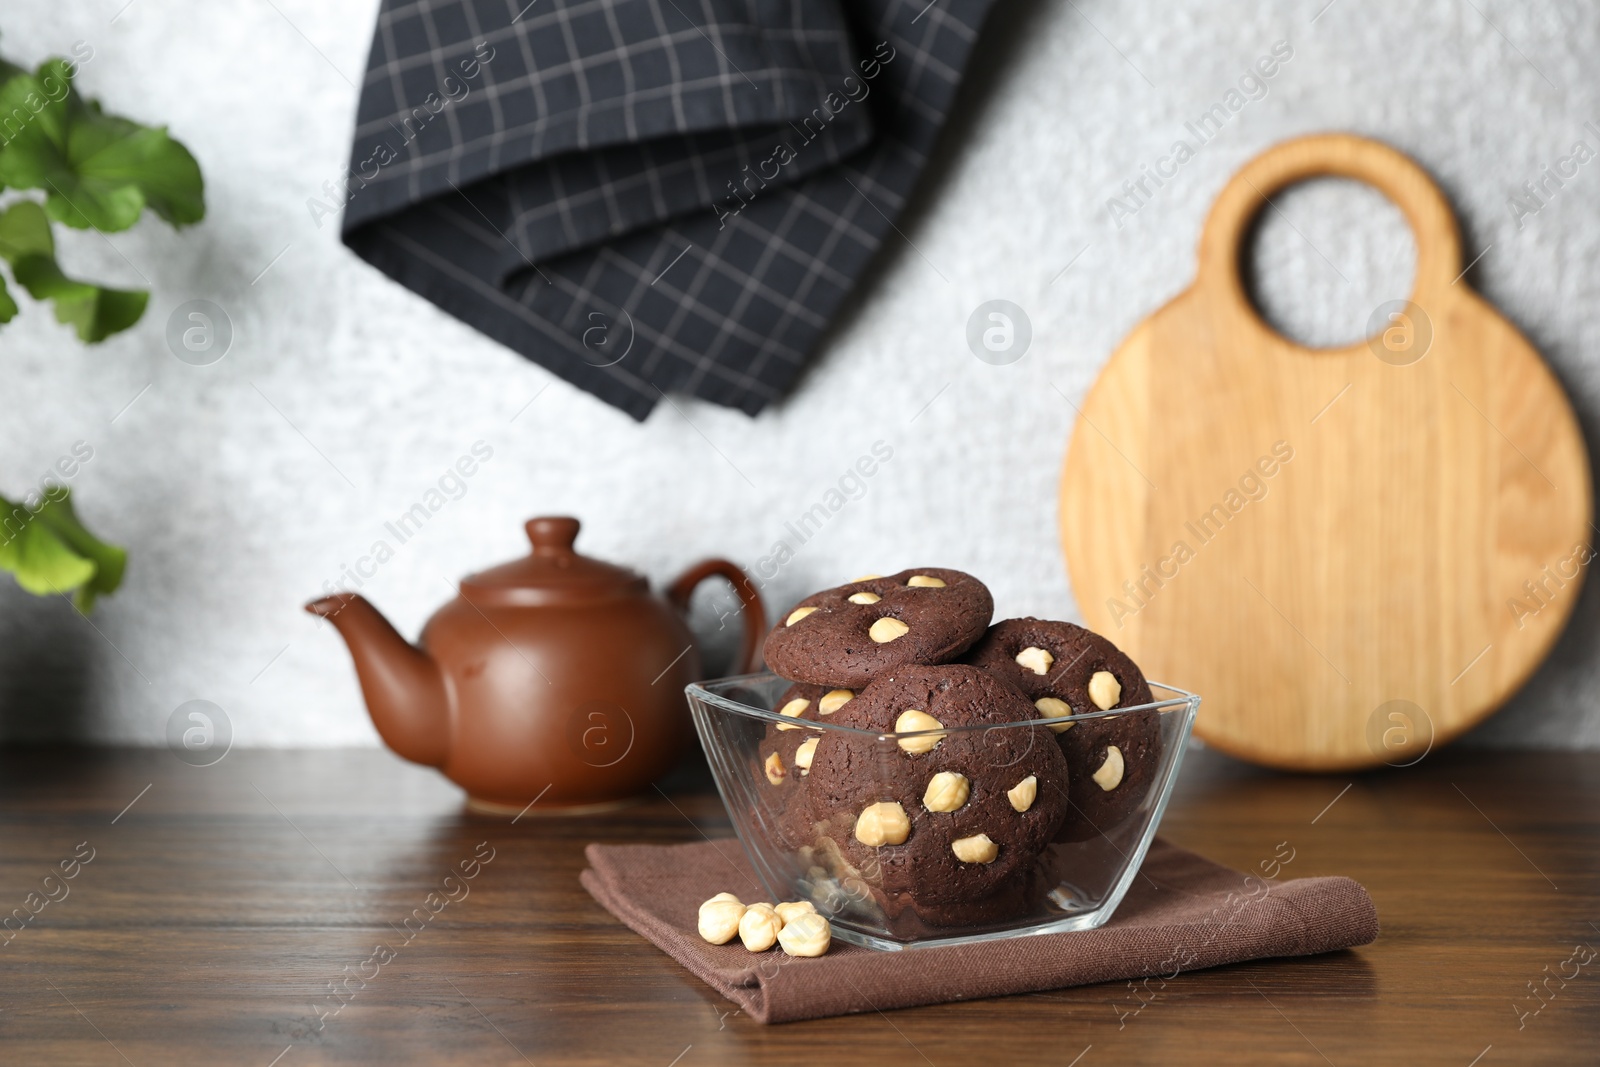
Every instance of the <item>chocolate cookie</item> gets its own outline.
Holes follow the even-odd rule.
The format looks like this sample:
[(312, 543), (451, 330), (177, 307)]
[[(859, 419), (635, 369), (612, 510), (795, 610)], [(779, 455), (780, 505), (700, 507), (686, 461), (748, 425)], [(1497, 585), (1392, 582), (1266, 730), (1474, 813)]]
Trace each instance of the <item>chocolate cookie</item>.
[(900, 937), (940, 934), (942, 928), (954, 926), (981, 926), (1004, 923), (1031, 912), (1043, 905), (1050, 891), (1056, 887), (1057, 880), (1051, 877), (1050, 865), (1046, 860), (1048, 853), (1043, 853), (1035, 863), (1004, 883), (988, 896), (946, 904), (931, 904), (908, 894), (889, 894), (873, 889), (872, 896), (884, 911), (888, 926)]
[(987, 588), (971, 575), (948, 569), (926, 568), (903, 571), (890, 577), (872, 576), (812, 595), (801, 602), (766, 638), (765, 659), (774, 672), (789, 679), (831, 686), (861, 687), (887, 671), (909, 664), (939, 664), (953, 660), (981, 637), (993, 614), (993, 599)]
[[(1045, 728), (1008, 725), (1035, 716), (1024, 697), (985, 672), (967, 665), (905, 666), (879, 678), (836, 713), (834, 721), (872, 734), (827, 733), (820, 740), (811, 760), (808, 797), (813, 824), (832, 844), (841, 882), (865, 883), (881, 901), (909, 902), (921, 919), (933, 923), (952, 915), (951, 908), (997, 898), (1011, 915), (1025, 908), (1025, 894), (1010, 892), (1032, 869), (1067, 815), (1067, 761)], [(873, 734), (986, 725), (1000, 728), (882, 740)]]
[[(997, 622), (965, 658), (1018, 690), (1035, 704), (1035, 717), (1054, 717), (1153, 703), (1151, 691), (1139, 668), (1108, 639), (1072, 623), (1023, 618)], [(1072, 811), (1056, 840), (1077, 841), (1090, 839), (1124, 821), (1152, 787), (1161, 759), (1160, 713), (1151, 711), (1087, 720), (1058, 728), (1057, 739), (1067, 759)]]
[(815, 836), (811, 829), (809, 811), (804, 797), (806, 780), (820, 732), (803, 728), (799, 723), (827, 718), (855, 696), (849, 689), (827, 689), (822, 686), (799, 683), (788, 688), (771, 709), (797, 722), (768, 725), (757, 751), (761, 774), (768, 786), (761, 794), (762, 814), (774, 839), (788, 848), (798, 848), (811, 842)]

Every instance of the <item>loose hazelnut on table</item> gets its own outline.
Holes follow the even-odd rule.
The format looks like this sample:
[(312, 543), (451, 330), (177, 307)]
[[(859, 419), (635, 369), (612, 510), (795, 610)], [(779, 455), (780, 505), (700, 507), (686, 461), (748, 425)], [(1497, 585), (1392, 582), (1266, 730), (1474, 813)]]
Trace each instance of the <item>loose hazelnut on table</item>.
[(876, 643), (882, 644), (891, 642), (903, 636), (909, 632), (909, 626), (901, 620), (886, 616), (875, 621), (869, 628), (869, 636)]
[[(940, 721), (918, 709), (907, 709), (896, 718), (895, 732), (900, 733), (927, 731), (940, 729), (943, 725)], [(942, 740), (941, 736), (929, 734), (925, 736), (898, 739), (897, 743), (902, 750), (911, 754), (922, 754), (933, 750)]]
[(910, 832), (910, 822), (900, 803), (889, 801), (868, 805), (858, 816), (854, 832), (858, 841), (870, 847), (903, 844)]
[(1036, 799), (1037, 793), (1037, 776), (1029, 775), (1021, 780), (1012, 789), (1008, 790), (1007, 795), (1013, 808), (1019, 813), (1028, 811)]
[(994, 861), (998, 855), (998, 845), (985, 834), (980, 834), (959, 839), (952, 842), (951, 848), (958, 859), (964, 863), (973, 863), (986, 864)]
[(1019, 666), (1041, 676), (1048, 674), (1054, 662), (1054, 657), (1048, 650), (1034, 646), (1030, 646), (1017, 653), (1015, 660)]
[(854, 691), (847, 689), (833, 689), (818, 700), (818, 707), (820, 715), (830, 715), (836, 712), (855, 697)]
[(970, 794), (970, 782), (965, 776), (955, 772), (945, 771), (936, 774), (930, 779), (924, 794), (923, 801), (925, 808), (931, 812), (954, 812), (966, 803)]
[[(1057, 718), (1072, 715), (1072, 710), (1066, 702), (1054, 697), (1041, 697), (1033, 703), (1043, 718)], [(1068, 722), (1049, 725), (1049, 729), (1055, 733), (1063, 733), (1076, 724)]]
[(1088, 693), (1092, 702), (1101, 710), (1110, 710), (1116, 706), (1121, 697), (1121, 686), (1115, 676), (1107, 671), (1098, 671), (1091, 678), (1088, 684)]
[(1102, 765), (1092, 776), (1094, 780), (1103, 790), (1108, 792), (1116, 788), (1122, 782), (1125, 767), (1124, 758), (1119, 748), (1115, 746), (1108, 746), (1106, 758)]
[(831, 930), (827, 921), (820, 915), (812, 913), (799, 916), (791, 922), (785, 924), (778, 936), (780, 945), (786, 954), (796, 957), (819, 957), (827, 952), (831, 942)]
[(738, 934), (741, 921), (746, 911), (746, 907), (730, 894), (723, 893), (709, 899), (700, 906), (698, 916), (698, 932), (703, 939), (712, 944), (725, 944)]
[(775, 910), (786, 926), (793, 922), (802, 915), (811, 914), (816, 914), (816, 908), (811, 901), (780, 902), (775, 906)]
[(739, 937), (747, 950), (754, 952), (765, 951), (777, 943), (778, 935), (784, 923), (772, 904), (763, 902), (750, 905), (739, 920), (737, 929)]

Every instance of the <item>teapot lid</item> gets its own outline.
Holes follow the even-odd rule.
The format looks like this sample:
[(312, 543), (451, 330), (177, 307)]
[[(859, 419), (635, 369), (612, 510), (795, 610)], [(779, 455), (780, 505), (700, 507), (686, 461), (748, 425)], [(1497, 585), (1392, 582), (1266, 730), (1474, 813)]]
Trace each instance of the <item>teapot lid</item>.
[(524, 525), (533, 548), (530, 555), (463, 578), (460, 592), (476, 604), (499, 606), (531, 606), (592, 601), (646, 593), (649, 588), (645, 578), (632, 570), (578, 554), (573, 546), (581, 525), (575, 517), (537, 517)]

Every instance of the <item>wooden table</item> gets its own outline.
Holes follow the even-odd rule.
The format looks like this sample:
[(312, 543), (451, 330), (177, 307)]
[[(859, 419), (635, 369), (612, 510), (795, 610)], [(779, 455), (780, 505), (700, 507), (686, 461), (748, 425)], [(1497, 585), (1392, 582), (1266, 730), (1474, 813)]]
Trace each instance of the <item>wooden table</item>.
[[(1321, 957), (1255, 963), (1180, 976), (1135, 1016), (1125, 983), (764, 1028), (755, 1024), (597, 906), (577, 885), (586, 842), (683, 841), (730, 833), (721, 804), (691, 768), (668, 791), (620, 813), (572, 820), (526, 817), (516, 824), (466, 814), (448, 782), (380, 751), (235, 751), (213, 768), (190, 768), (163, 750), (13, 749), (0, 751), (0, 911), (47, 904), (0, 949), (0, 1061), (9, 1064), (489, 1064), (954, 1063), (1451, 1064), (1600, 1062), (1600, 956), (1573, 975), (1575, 946), (1600, 946), (1600, 756), (1444, 751), (1411, 768), (1354, 777), (1290, 777), (1254, 770), (1206, 751), (1193, 753), (1164, 829), (1174, 841), (1245, 869), (1289, 846), (1294, 856), (1283, 877), (1346, 873), (1371, 889), (1385, 930), (1374, 946)], [(476, 878), (447, 884), (446, 876), (477, 855)], [(405, 946), (390, 960), (373, 960), (376, 943)], [(457, 897), (431, 914), (430, 892)]]

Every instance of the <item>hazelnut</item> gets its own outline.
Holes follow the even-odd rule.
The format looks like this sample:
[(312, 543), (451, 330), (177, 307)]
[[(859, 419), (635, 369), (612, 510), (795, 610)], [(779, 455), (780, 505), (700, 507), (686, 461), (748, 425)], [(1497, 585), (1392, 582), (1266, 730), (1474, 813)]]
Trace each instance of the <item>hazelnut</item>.
[(854, 691), (847, 689), (834, 689), (825, 694), (818, 702), (819, 713), (823, 715), (830, 715), (836, 712), (846, 703), (855, 697)]
[(1007, 796), (1013, 808), (1019, 813), (1028, 811), (1035, 801), (1037, 794), (1037, 776), (1029, 775), (1023, 779), (1007, 792)]
[(930, 779), (924, 794), (923, 801), (925, 808), (931, 812), (952, 812), (963, 806), (968, 800), (970, 793), (969, 780), (963, 775), (955, 772), (945, 771), (936, 774)]
[(738, 934), (741, 921), (746, 911), (745, 906), (736, 900), (725, 899), (730, 894), (719, 894), (700, 905), (698, 916), (698, 932), (703, 939), (712, 944), (725, 944)]
[(927, 575), (914, 575), (907, 582), (907, 587), (926, 588), (944, 588), (947, 584), (939, 578)]
[(1125, 767), (1123, 755), (1117, 746), (1108, 746), (1105, 760), (1101, 766), (1092, 776), (1095, 782), (1105, 791), (1110, 791), (1116, 788), (1122, 781)]
[[(919, 709), (908, 709), (899, 715), (895, 723), (895, 732), (900, 733), (937, 730), (944, 724)], [(921, 754), (933, 750), (942, 740), (942, 735), (931, 735), (898, 739), (898, 745), (904, 751), (911, 754)]]
[(800, 768), (802, 776), (809, 774), (819, 740), (816, 736), (803, 740), (794, 753), (793, 759), (796, 767)]
[(733, 894), (729, 892), (722, 892), (713, 896), (708, 902), (723, 901), (729, 901), (742, 904), (742, 902)]
[(772, 904), (763, 902), (750, 905), (739, 920), (737, 930), (740, 939), (747, 950), (754, 952), (766, 951), (776, 944), (784, 923)]
[(794, 609), (786, 619), (785, 626), (791, 626), (820, 609), (815, 606), (807, 606)]
[(872, 573), (868, 573), (860, 576), (852, 580), (849, 584), (881, 578), (882, 574)]
[(1101, 710), (1110, 710), (1116, 706), (1121, 697), (1121, 687), (1116, 677), (1108, 671), (1096, 671), (1088, 683), (1088, 693), (1092, 702)]
[[(801, 717), (810, 705), (810, 701), (803, 698), (796, 698), (786, 703), (780, 710), (780, 715), (787, 717)], [(797, 725), (787, 724), (779, 724), (777, 728), (781, 730), (790, 730), (799, 729)]]
[(864, 591), (853, 594), (848, 597), (848, 601), (855, 604), (864, 605), (870, 605), (879, 602), (881, 597), (874, 593), (867, 591)]
[(816, 909), (813, 903), (809, 901), (794, 901), (796, 902), (778, 903), (775, 907), (776, 913), (786, 926), (793, 922), (802, 915), (811, 914), (816, 914)]
[[(1034, 702), (1036, 708), (1045, 718), (1055, 718), (1067, 716), (1072, 714), (1072, 710), (1066, 702), (1054, 697), (1042, 697)], [(1055, 733), (1063, 733), (1076, 724), (1071, 722), (1050, 724), (1049, 729)]]
[(903, 636), (910, 631), (908, 625), (898, 619), (886, 616), (875, 621), (869, 629), (869, 636), (875, 642), (881, 644), (891, 642)]
[(816, 913), (802, 914), (791, 922), (784, 925), (778, 936), (783, 951), (791, 957), (819, 957), (827, 952), (831, 942), (831, 929), (826, 919)]
[(961, 862), (986, 864), (994, 861), (998, 854), (998, 846), (985, 834), (980, 834), (955, 840), (951, 846), (953, 852)]
[(857, 840), (870, 847), (901, 844), (908, 838), (910, 830), (909, 820), (902, 806), (895, 801), (873, 803), (864, 808), (857, 819), (854, 832)]
[(772, 785), (780, 785), (786, 777), (786, 770), (779, 754), (773, 751), (766, 759), (764, 765), (765, 776)]
[(1022, 650), (1015, 656), (1015, 660), (1019, 666), (1041, 676), (1048, 674), (1054, 661), (1053, 655), (1047, 650), (1035, 646), (1031, 646)]

